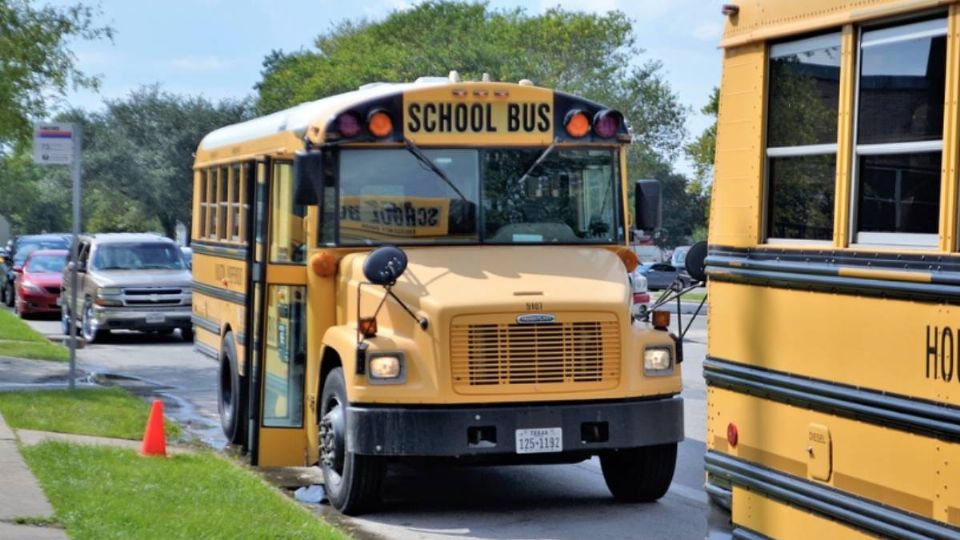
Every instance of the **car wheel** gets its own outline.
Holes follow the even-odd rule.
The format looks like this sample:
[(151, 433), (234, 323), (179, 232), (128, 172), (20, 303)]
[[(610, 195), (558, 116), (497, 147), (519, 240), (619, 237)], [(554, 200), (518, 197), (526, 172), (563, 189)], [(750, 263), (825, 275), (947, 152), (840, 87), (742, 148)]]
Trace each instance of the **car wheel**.
[(180, 329), (181, 339), (185, 342), (189, 343), (194, 341), (194, 331), (192, 327), (185, 327)]
[(85, 301), (83, 313), (81, 319), (81, 334), (86, 343), (94, 344), (106, 334), (106, 330), (100, 330), (97, 325), (94, 315), (94, 310), (92, 302), (89, 298)]
[(22, 319), (29, 319), (29, 314), (26, 310), (22, 298), (18, 295), (15, 294), (14, 301), (14, 310), (17, 315)]
[(69, 336), (70, 334), (70, 313), (67, 304), (63, 301), (61, 309), (61, 320), (60, 329), (62, 334)]
[(348, 401), (346, 394), (345, 381), (342, 368), (335, 368), (328, 375), (323, 385), (319, 423), (319, 435), (320, 465), (323, 473), (327, 494), (332, 506), (347, 515), (357, 515), (372, 508), (379, 500), (380, 487), (385, 473), (385, 462), (377, 456), (358, 455), (346, 448), (347, 414)]
[(228, 441), (232, 444), (243, 444), (246, 424), (243, 412), (246, 406), (246, 389), (242, 378), (239, 374), (232, 332), (227, 332), (221, 345), (220, 364), (219, 369), (218, 408), (223, 432)]
[(600, 459), (603, 476), (608, 487), (615, 499), (625, 502), (653, 502), (662, 497), (668, 490), (673, 478), (676, 463), (677, 443), (667, 444), (620, 450), (601, 455)]
[(13, 307), (14, 303), (14, 298), (15, 294), (13, 284), (7, 281), (3, 289), (3, 303), (9, 307)]

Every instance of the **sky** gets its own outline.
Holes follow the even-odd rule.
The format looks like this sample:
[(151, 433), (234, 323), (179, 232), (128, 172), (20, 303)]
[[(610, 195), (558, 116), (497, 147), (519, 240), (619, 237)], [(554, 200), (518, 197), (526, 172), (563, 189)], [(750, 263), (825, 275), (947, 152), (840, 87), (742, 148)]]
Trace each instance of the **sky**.
[[(255, 93), (254, 86), (260, 79), (261, 61), (272, 50), (312, 49), (314, 38), (344, 19), (382, 19), (395, 10), (410, 9), (417, 0), (170, 0), (159, 2), (139, 0), (101, 0), (99, 21), (115, 29), (114, 41), (76, 42), (72, 44), (81, 71), (101, 76), (100, 92), (81, 91), (68, 94), (66, 106), (99, 109), (105, 99), (121, 98), (142, 85), (159, 83), (163, 90), (213, 99), (246, 97)], [(646, 51), (640, 60), (653, 59), (663, 62), (663, 74), (684, 105), (691, 109), (686, 128), (692, 138), (710, 124), (699, 112), (713, 87), (719, 85), (721, 54), (717, 48), (723, 24), (719, 0), (489, 0), (492, 8), (522, 8), (532, 15), (558, 5), (568, 10), (603, 13), (617, 9), (633, 20), (638, 45)], [(51, 0), (52, 5), (72, 5), (76, 0)], [(689, 163), (675, 163), (677, 170), (689, 172)]]

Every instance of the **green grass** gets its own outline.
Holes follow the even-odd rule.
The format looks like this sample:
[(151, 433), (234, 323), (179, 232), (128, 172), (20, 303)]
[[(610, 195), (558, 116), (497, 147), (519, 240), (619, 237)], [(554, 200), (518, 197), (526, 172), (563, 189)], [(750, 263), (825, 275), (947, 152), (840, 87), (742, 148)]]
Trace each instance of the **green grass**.
[(23, 449), (23, 455), (54, 507), (57, 520), (64, 524), (71, 539), (162, 539), (251, 538), (342, 539), (346, 536), (264, 483), (254, 474), (208, 452), (163, 458), (142, 458), (132, 451), (113, 448), (75, 445), (58, 442), (47, 442)]
[(64, 347), (53, 343), (38, 333), (12, 313), (6, 310), (0, 310), (0, 350), (4, 356), (32, 359), (63, 361), (69, 361), (69, 351)]
[[(46, 390), (0, 393), (0, 411), (9, 425), (14, 428), (119, 438), (136, 440), (142, 438), (149, 411), (149, 404), (122, 389), (114, 388), (77, 389), (73, 391), (65, 390)], [(180, 428), (174, 423), (166, 422), (165, 431), (168, 437), (174, 439), (180, 437)]]
[(63, 525), (55, 518), (40, 516), (28, 516), (26, 517), (17, 517), (7, 520), (8, 522), (19, 525), (26, 525), (44, 527), (59, 527)]

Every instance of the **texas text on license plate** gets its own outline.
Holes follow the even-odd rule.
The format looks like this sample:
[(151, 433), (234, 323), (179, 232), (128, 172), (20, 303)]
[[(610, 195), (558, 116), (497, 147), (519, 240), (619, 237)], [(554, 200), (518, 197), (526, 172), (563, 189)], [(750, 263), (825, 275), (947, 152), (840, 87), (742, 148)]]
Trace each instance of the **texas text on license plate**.
[(145, 317), (145, 322), (149, 324), (154, 324), (163, 323), (165, 320), (165, 316), (161, 313), (147, 313)]
[(562, 428), (536, 428), (532, 429), (516, 429), (516, 453), (521, 454), (560, 452), (563, 450), (562, 445)]

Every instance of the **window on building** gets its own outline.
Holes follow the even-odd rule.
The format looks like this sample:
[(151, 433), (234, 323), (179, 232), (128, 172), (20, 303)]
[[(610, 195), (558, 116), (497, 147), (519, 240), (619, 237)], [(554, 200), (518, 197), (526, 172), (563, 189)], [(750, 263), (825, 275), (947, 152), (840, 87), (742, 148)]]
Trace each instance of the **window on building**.
[(854, 185), (855, 217), (854, 243), (865, 244), (936, 246), (938, 237), (946, 57), (946, 18), (939, 18), (904, 25), (864, 30), (860, 37), (860, 60), (857, 120), (855, 139), (856, 164)]
[(767, 180), (766, 201), (766, 236), (769, 241), (831, 241), (833, 236), (840, 68), (840, 33), (833, 33), (772, 45), (769, 52), (769, 72), (766, 163)]

